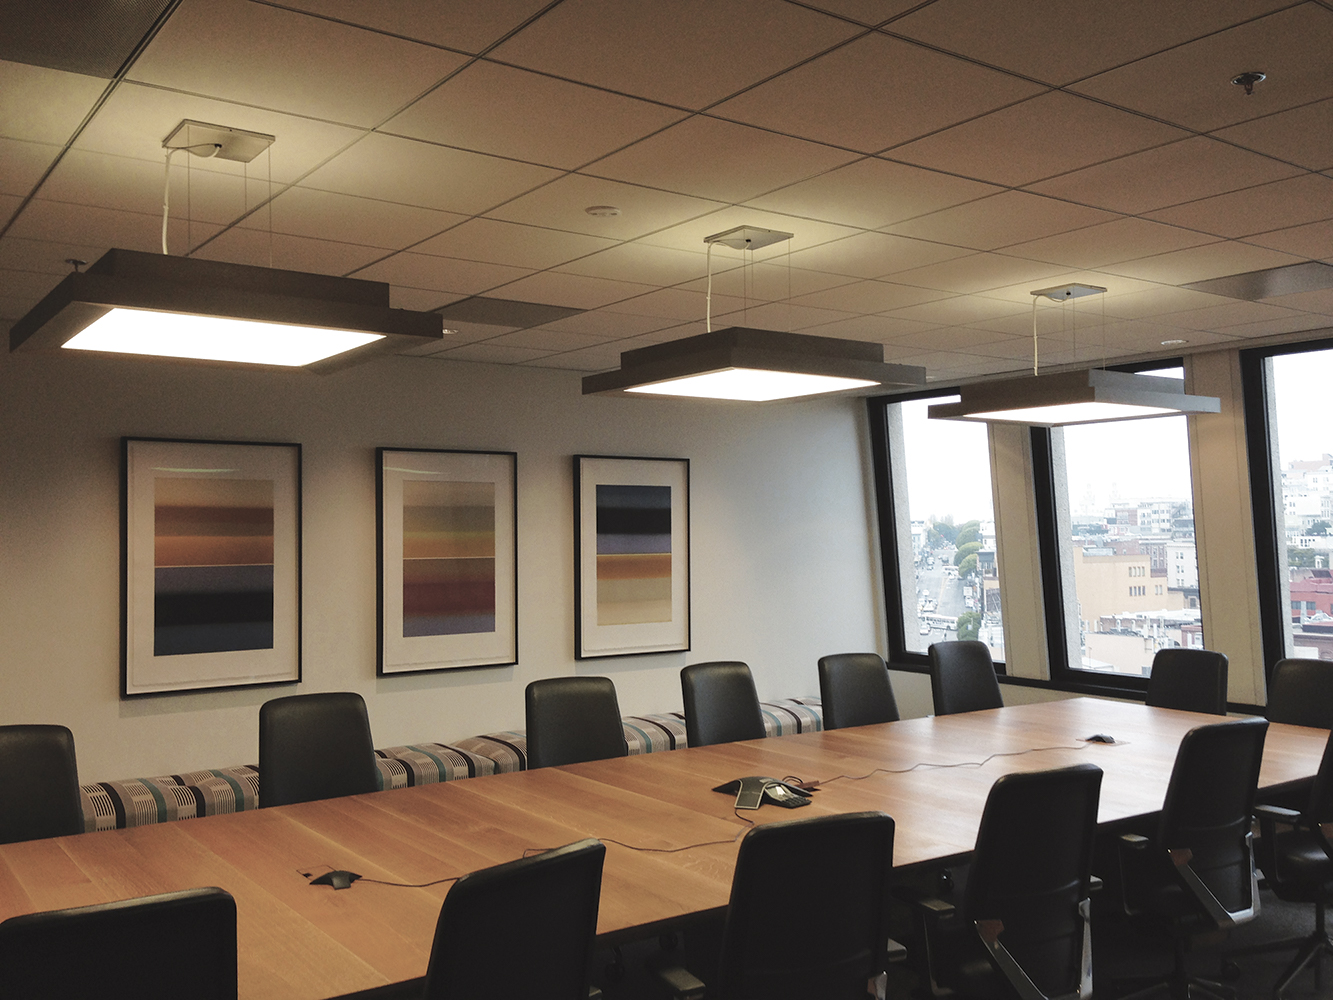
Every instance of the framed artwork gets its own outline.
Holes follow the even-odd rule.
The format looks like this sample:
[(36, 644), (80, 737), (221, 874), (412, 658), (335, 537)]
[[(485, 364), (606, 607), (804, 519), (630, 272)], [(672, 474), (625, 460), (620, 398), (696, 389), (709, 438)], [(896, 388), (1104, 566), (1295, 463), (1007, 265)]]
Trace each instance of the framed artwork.
[(122, 438), (122, 697), (295, 682), (301, 680), (301, 445), (128, 438)]
[(629, 458), (579, 455), (574, 458), (575, 495), (576, 601), (575, 638), (577, 659), (689, 650), (690, 646), (689, 553), (689, 462), (685, 459)]
[(379, 448), (377, 452), (377, 471), (379, 675), (515, 664), (517, 659), (516, 453)]

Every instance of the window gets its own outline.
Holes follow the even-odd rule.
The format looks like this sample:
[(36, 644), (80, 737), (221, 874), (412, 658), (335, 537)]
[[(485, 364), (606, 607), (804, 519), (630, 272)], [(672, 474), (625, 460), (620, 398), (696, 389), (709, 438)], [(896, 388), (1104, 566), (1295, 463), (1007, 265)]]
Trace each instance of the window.
[(1333, 659), (1333, 463), (1333, 426), (1329, 426), (1323, 404), (1333, 377), (1333, 342), (1242, 352), (1246, 405), (1265, 658), (1269, 666), (1285, 656)]
[(926, 411), (931, 404), (956, 401), (957, 395), (932, 394), (870, 401), (889, 625), (891, 659), (900, 662), (923, 662), (930, 643), (956, 639), (978, 639), (987, 644), (998, 666), (1004, 660), (1004, 643), (996, 553), (996, 528), (990, 469), (989, 435), (985, 424), (928, 420)]
[[(1049, 515), (1057, 552), (1061, 570), (1054, 586), (1064, 591), (1064, 607), (1054, 606), (1056, 615), (1063, 613), (1066, 636), (1053, 635), (1052, 649), (1066, 648), (1066, 657), (1053, 656), (1053, 676), (1075, 681), (1093, 674), (1145, 679), (1157, 650), (1201, 642), (1201, 619), (1186, 416), (1175, 417), (1070, 426), (1050, 431), (1053, 503), (1061, 516)], [(1141, 373), (1183, 379), (1183, 368), (1139, 369)], [(1124, 579), (1152, 581), (1150, 592), (1148, 582), (1116, 585)]]

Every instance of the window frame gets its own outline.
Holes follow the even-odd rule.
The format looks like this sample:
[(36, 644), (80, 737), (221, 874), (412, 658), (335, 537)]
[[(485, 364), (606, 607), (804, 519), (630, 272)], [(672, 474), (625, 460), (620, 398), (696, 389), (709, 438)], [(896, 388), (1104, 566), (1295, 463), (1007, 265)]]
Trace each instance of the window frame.
[[(1151, 678), (1109, 672), (1093, 671), (1071, 665), (1069, 653), (1068, 609), (1057, 515), (1054, 452), (1051, 429), (1033, 426), (1031, 430), (1036, 496), (1036, 520), (1046, 626), (1050, 684), (1057, 689), (1089, 694), (1144, 698)], [(1136, 373), (1185, 366), (1185, 357), (1170, 357), (1109, 366), (1108, 370)], [(1070, 596), (1076, 601), (1075, 583), (1069, 580)]]
[(1284, 621), (1290, 617), (1290, 591), (1284, 603), (1281, 573), (1281, 546), (1285, 546), (1285, 540), (1279, 541), (1277, 522), (1277, 498), (1281, 492), (1280, 482), (1273, 477), (1280, 472), (1269, 419), (1272, 400), (1268, 361), (1277, 356), (1333, 350), (1333, 338), (1325, 337), (1298, 342), (1245, 349), (1239, 352), (1242, 397), (1258, 585), (1261, 648), (1263, 652), (1265, 678), (1269, 681), (1276, 663), (1287, 656), (1285, 640), (1287, 632)]
[[(867, 397), (867, 402), (879, 548), (886, 620), (886, 632), (890, 668), (919, 672), (929, 672), (929, 655), (908, 649), (902, 602), (904, 574), (898, 558), (897, 519), (888, 435), (887, 407), (892, 404), (957, 395), (960, 391), (958, 385)], [(999, 678), (1008, 676), (1005, 661), (996, 660), (995, 669)]]

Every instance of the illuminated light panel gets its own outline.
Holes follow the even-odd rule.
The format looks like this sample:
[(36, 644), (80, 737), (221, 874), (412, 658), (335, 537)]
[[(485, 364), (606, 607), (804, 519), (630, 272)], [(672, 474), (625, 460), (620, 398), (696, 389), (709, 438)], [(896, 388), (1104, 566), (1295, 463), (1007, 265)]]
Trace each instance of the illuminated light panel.
[(116, 307), (63, 344), (63, 348), (106, 352), (294, 367), (307, 365), (354, 349), (383, 338), (382, 334)]
[(721, 370), (631, 387), (630, 392), (663, 395), (748, 401), (770, 401), (873, 386), (881, 383), (870, 380), (759, 369), (730, 368)]
[(1061, 425), (1177, 415), (1182, 411), (1168, 407), (1156, 407), (1104, 402), (1083, 402), (1057, 405), (999, 410), (971, 413), (968, 418), (977, 421), (1011, 422), (1032, 425)]

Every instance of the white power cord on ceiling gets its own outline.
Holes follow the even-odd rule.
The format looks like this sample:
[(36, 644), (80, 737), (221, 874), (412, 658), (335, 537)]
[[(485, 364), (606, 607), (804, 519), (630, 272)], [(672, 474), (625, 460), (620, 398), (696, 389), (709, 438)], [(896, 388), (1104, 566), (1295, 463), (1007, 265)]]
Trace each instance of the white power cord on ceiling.
[(218, 143), (202, 143), (193, 145), (168, 147), (165, 159), (164, 172), (163, 216), (162, 229), (162, 253), (168, 256), (169, 183), (171, 158), (174, 153), (181, 150), (187, 150), (195, 155), (207, 158), (215, 155), (223, 147)]

